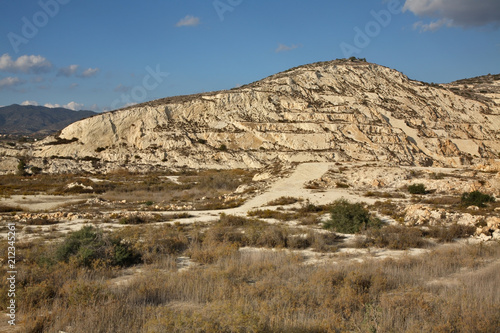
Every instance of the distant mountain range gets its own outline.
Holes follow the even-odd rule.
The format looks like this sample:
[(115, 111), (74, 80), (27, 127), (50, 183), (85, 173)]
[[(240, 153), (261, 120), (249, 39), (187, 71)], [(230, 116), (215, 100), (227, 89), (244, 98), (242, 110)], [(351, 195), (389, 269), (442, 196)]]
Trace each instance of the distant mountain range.
[(23, 135), (32, 135), (30, 134), (46, 135), (54, 133), (64, 128), (74, 122), (82, 119), (96, 115), (96, 113), (91, 111), (75, 111), (63, 108), (50, 108), (42, 106), (33, 106), (31, 105), (25, 106), (14, 104), (9, 106), (0, 107), (0, 134)]

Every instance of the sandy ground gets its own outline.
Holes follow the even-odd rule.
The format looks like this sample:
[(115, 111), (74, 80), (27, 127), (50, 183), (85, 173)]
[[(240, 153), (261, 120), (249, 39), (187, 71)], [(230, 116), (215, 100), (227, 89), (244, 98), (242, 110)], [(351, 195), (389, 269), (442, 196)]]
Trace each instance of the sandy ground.
[(85, 200), (89, 197), (85, 195), (83, 196), (64, 196), (42, 195), (13, 195), (7, 198), (0, 198), (0, 204), (9, 206), (20, 207), (24, 210), (33, 212), (40, 211), (53, 210), (63, 205), (74, 203)]

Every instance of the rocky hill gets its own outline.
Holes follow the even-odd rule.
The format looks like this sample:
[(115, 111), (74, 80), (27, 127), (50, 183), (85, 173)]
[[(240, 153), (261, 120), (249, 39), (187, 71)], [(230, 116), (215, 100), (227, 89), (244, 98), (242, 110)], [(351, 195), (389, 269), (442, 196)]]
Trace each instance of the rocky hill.
[(26, 106), (14, 104), (9, 106), (0, 107), (0, 134), (28, 135), (35, 134), (45, 135), (52, 134), (64, 128), (74, 122), (97, 114), (91, 111), (75, 111), (63, 108), (51, 108), (40, 106), (34, 106), (30, 105)]
[(500, 82), (498, 76), (442, 85), (429, 84), (412, 80), (396, 70), (363, 61), (336, 60), (297, 67), (254, 83), (231, 90), (162, 99), (116, 111), (100, 114), (69, 125), (57, 136), (49, 137), (32, 147), (31, 156), (34, 164), (53, 172), (84, 170), (91, 171), (105, 171), (121, 167), (140, 170), (157, 167), (174, 168), (180, 167), (201, 168), (258, 168), (278, 162), (335, 161), (373, 161), (396, 165), (449, 166), (461, 165), (498, 158), (500, 150)]

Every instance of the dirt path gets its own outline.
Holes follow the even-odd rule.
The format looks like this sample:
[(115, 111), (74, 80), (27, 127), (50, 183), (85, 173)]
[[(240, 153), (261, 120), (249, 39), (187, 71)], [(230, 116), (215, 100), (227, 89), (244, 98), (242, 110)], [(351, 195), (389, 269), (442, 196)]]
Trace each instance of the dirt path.
[(288, 176), (276, 181), (263, 193), (249, 200), (241, 206), (236, 208), (221, 210), (199, 211), (190, 211), (189, 213), (195, 217), (188, 219), (183, 219), (182, 223), (204, 222), (216, 220), (220, 213), (235, 215), (247, 215), (247, 212), (262, 207), (269, 202), (283, 196), (290, 196), (304, 199), (316, 204), (326, 204), (342, 198), (355, 202), (363, 201), (370, 204), (375, 202), (375, 199), (368, 198), (357, 195), (350, 194), (348, 190), (344, 189), (331, 189), (323, 191), (312, 190), (304, 188), (305, 183), (323, 176), (335, 164), (331, 163), (304, 163), (298, 165), (296, 169)]
[(333, 164), (329, 163), (305, 163), (297, 166), (297, 167), (288, 177), (280, 179), (277, 181), (264, 193), (247, 201), (244, 205), (235, 209), (236, 210), (246, 211), (260, 207), (271, 201), (283, 196), (300, 197), (307, 199), (313, 199), (312, 191), (304, 188), (304, 184), (309, 181), (319, 178), (325, 174)]

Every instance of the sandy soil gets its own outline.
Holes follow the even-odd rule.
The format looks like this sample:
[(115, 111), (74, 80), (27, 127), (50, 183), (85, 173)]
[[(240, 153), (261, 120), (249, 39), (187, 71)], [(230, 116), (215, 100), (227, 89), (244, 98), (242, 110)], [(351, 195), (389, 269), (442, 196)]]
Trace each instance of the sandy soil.
[(20, 207), (24, 210), (34, 212), (39, 211), (54, 210), (61, 206), (78, 202), (89, 198), (89, 195), (67, 196), (39, 195), (14, 195), (7, 198), (0, 198), (0, 204), (9, 206)]

